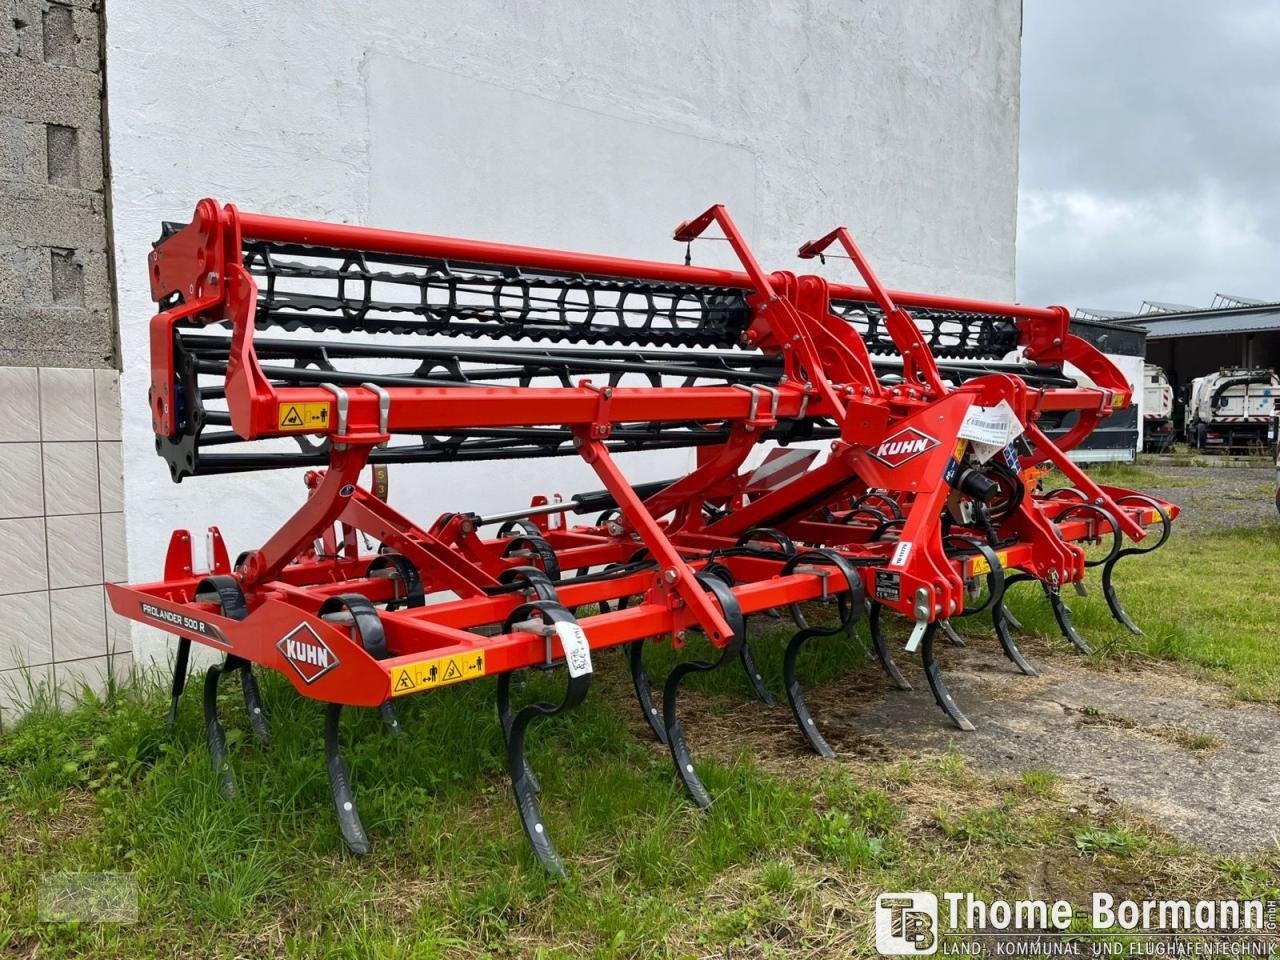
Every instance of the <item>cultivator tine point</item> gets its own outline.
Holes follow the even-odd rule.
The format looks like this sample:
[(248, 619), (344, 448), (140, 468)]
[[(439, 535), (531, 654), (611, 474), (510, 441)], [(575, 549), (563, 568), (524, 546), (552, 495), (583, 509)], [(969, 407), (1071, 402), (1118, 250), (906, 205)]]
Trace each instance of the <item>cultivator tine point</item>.
[(1145, 546), (1131, 547), (1114, 550), (1104, 564), (1101, 580), (1105, 599), (1114, 618), (1128, 629), (1133, 635), (1142, 636), (1143, 632), (1126, 612), (1120, 602), (1113, 583), (1114, 570), (1119, 560), (1125, 557), (1151, 553), (1163, 546), (1167, 541), (1171, 533), (1171, 518), (1167, 510), (1160, 503), (1149, 497), (1137, 494), (1129, 494), (1116, 500), (1120, 506), (1139, 505), (1156, 513), (1157, 518), (1161, 523), (1161, 532), (1156, 541)]
[(188, 674), (188, 665), (191, 642), (189, 638), (179, 636), (174, 666), (171, 693), (171, 703), (167, 718), (167, 725), (171, 727), (175, 724), (179, 705), (179, 701), (184, 690)]
[(750, 643), (744, 641), (739, 656), (740, 662), (756, 696), (761, 702), (770, 707), (776, 706), (777, 702), (765, 684), (760, 670), (756, 663)]
[[(558, 634), (566, 648), (566, 664), (569, 674), (564, 699), (558, 704), (535, 702), (510, 715), (509, 672), (499, 676), (499, 710), (506, 742), (508, 771), (517, 808), (524, 831), (539, 862), (552, 876), (565, 877), (564, 866), (547, 831), (537, 800), (541, 787), (533, 776), (525, 754), (526, 736), (530, 724), (537, 718), (556, 716), (580, 704), (587, 694), (592, 674), (587, 641), (572, 613), (558, 603), (550, 601), (536, 601), (519, 606), (505, 619), (504, 632), (523, 627), (535, 616), (540, 617), (547, 636)], [(575, 634), (580, 640), (581, 647), (572, 652), (567, 648)]]
[(993, 626), (998, 640), (1005, 655), (1025, 676), (1039, 676), (1038, 671), (1024, 658), (1015, 641), (1010, 628), (1021, 630), (1022, 626), (1004, 604), (1003, 600), (1009, 587), (1018, 583), (1031, 582), (1037, 579), (1025, 573), (1018, 573), (1004, 577), (998, 595), (994, 595), (991, 605)]
[(230, 766), (225, 729), (219, 719), (217, 712), (217, 696), (219, 679), (226, 670), (231, 668), (227, 662), (223, 664), (210, 666), (206, 673), (203, 698), (206, 735), (213, 767), (220, 780), (220, 790), (225, 797), (232, 797), (237, 793), (237, 786)]
[(973, 724), (958, 707), (943, 678), (940, 667), (935, 657), (934, 642), (938, 627), (937, 622), (930, 622), (926, 628), (921, 642), (921, 653), (925, 674), (938, 706), (945, 712), (955, 726), (962, 731), (972, 731), (976, 729)]
[(959, 647), (967, 647), (966, 642), (958, 634), (949, 620), (943, 620), (941, 623), (941, 628), (948, 641), (952, 646)]
[[(523, 676), (523, 671), (502, 673), (498, 678), (497, 687), (497, 706), (504, 747), (509, 753), (511, 746), (511, 733), (516, 713), (511, 709), (511, 688), (514, 683), (522, 691), (526, 685)], [(530, 788), (535, 794), (541, 792), (540, 784), (526, 760), (524, 774)]]
[(998, 602), (994, 608), (992, 618), (996, 634), (1005, 655), (1025, 676), (1039, 676), (1038, 671), (1022, 655), (1009, 629), (1010, 625), (1002, 604)]
[(1115, 563), (1114, 559), (1104, 566), (1101, 579), (1105, 599), (1113, 618), (1123, 625), (1135, 636), (1141, 636), (1145, 634), (1131, 618), (1121, 604), (1113, 584), (1112, 579)]
[(394, 708), (391, 702), (387, 701), (382, 704), (378, 709), (383, 722), (384, 729), (390, 734), (398, 736), (403, 732)]
[(783, 671), (785, 689), (796, 721), (802, 733), (814, 751), (824, 758), (832, 758), (836, 755), (820, 732), (808, 707), (796, 673), (796, 660), (801, 647), (809, 639), (844, 634), (852, 640), (854, 625), (865, 611), (865, 590), (858, 572), (839, 554), (831, 550), (813, 550), (794, 555), (782, 568), (782, 575), (790, 574), (803, 564), (833, 566), (843, 577), (847, 593), (836, 594), (840, 613), (838, 624), (833, 627), (818, 627), (808, 625), (798, 607), (793, 605), (792, 614), (800, 629), (794, 634), (785, 651)]
[(1055, 618), (1065, 638), (1082, 653), (1090, 656), (1094, 651), (1079, 634), (1073, 624), (1070, 610), (1062, 599), (1060, 593), (1045, 583), (1044, 592), (1052, 607)]
[(371, 846), (355, 805), (349, 769), (340, 752), (340, 719), (343, 706), (337, 703), (326, 704), (324, 727), (324, 740), (326, 767), (334, 809), (343, 839), (349, 850), (357, 856), (370, 854)]
[(262, 704), (259, 686), (250, 661), (241, 661), (240, 672), (244, 701), (250, 729), (256, 740), (263, 746), (269, 746), (271, 741), (270, 728)]
[(697, 806), (705, 810), (712, 805), (712, 797), (698, 776), (677, 711), (677, 701), (680, 684), (687, 675), (715, 670), (739, 654), (741, 646), (745, 639), (745, 622), (739, 605), (730, 588), (714, 575), (698, 574), (698, 582), (715, 597), (732, 632), (716, 661), (683, 661), (673, 668), (664, 685), (663, 696), (663, 720), (667, 737), (667, 742), (677, 773), (689, 796)]
[(644, 718), (656, 740), (663, 745), (667, 745), (667, 735), (660, 712), (654, 701), (651, 682), (643, 663), (644, 648), (645, 640), (637, 640), (626, 644), (626, 655), (636, 695)]
[(912, 686), (902, 673), (893, 658), (881, 627), (880, 617), (882, 606), (878, 603), (872, 602), (868, 618), (868, 625), (875, 652), (885, 672), (899, 690), (906, 691), (914, 690)]

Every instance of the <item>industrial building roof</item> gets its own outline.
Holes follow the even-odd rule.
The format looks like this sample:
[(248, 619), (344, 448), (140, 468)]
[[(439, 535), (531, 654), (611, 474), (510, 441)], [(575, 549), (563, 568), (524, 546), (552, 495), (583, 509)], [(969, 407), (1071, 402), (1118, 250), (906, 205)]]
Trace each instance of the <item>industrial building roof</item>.
[(1076, 317), (1088, 319), (1105, 318), (1112, 322), (1144, 328), (1150, 341), (1180, 337), (1246, 333), (1270, 330), (1280, 330), (1280, 302), (1270, 302), (1217, 294), (1212, 307), (1196, 308), (1145, 300), (1139, 314), (1117, 315), (1112, 311), (1090, 310), (1076, 310)]

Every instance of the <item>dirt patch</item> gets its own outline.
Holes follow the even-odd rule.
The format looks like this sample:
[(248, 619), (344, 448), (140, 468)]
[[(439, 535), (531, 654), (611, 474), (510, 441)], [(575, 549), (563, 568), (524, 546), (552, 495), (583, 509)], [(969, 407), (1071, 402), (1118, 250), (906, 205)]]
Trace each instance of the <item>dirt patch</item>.
[(1170, 487), (1155, 485), (1144, 487), (1143, 492), (1179, 505), (1183, 510), (1176, 524), (1177, 534), (1182, 537), (1189, 533), (1222, 531), (1237, 528), (1255, 528), (1276, 518), (1275, 495), (1276, 470), (1270, 466), (1179, 467), (1162, 465), (1149, 467), (1169, 479)]
[[(1040, 677), (1021, 676), (997, 650), (947, 648), (940, 653), (950, 690), (978, 729), (967, 733), (953, 728), (937, 707), (921, 673), (903, 668), (916, 689), (909, 692), (893, 690), (879, 673), (871, 670), (805, 692), (821, 729), (840, 761), (856, 766), (873, 761), (909, 760), (954, 750), (979, 772), (999, 776), (1016, 775), (1031, 768), (1047, 768), (1067, 779), (1066, 790), (1091, 807), (1119, 803), (1180, 838), (1218, 855), (1246, 855), (1275, 845), (1280, 839), (1274, 808), (1279, 793), (1271, 773), (1280, 766), (1280, 709), (1234, 701), (1227, 688), (1183, 675), (1164, 665), (1094, 667), (1032, 643), (1028, 652), (1041, 672)], [(785, 702), (773, 710), (751, 702), (723, 713), (701, 698), (690, 697), (686, 725), (697, 753), (704, 749), (731, 754), (748, 740), (752, 754), (771, 765), (811, 762)]]

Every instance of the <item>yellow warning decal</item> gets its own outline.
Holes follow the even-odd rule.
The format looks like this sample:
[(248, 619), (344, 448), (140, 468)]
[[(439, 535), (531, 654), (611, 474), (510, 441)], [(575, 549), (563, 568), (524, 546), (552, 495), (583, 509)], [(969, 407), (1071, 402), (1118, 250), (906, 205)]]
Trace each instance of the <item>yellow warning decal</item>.
[(330, 404), (326, 402), (307, 402), (305, 403), (279, 403), (278, 408), (278, 429), (292, 431), (307, 431), (322, 432), (328, 429), (330, 417)]
[(441, 686), (482, 677), (485, 673), (485, 653), (482, 649), (471, 652), (421, 661), (393, 668), (390, 674), (392, 697), (415, 693)]
[(1112, 405), (1113, 409), (1122, 409), (1126, 407), (1128, 399), (1127, 395), (1123, 393), (1114, 393), (1112, 399)]
[[(985, 557), (981, 555), (977, 555), (970, 560), (967, 576), (972, 577), (984, 574), (989, 573), (991, 569), (990, 565)], [(1007, 551), (997, 552), (996, 556), (1002, 569), (1006, 567), (1007, 563), (1008, 555)]]

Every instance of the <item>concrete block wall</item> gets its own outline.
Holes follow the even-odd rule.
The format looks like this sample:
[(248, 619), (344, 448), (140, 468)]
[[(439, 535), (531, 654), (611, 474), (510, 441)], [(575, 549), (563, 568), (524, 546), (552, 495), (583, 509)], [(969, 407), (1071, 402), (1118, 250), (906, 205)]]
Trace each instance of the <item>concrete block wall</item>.
[(112, 367), (115, 363), (115, 333), (110, 272), (102, 129), (103, 75), (100, 64), (100, 5), (92, 0), (0, 0), (9, 10), (0, 20), (0, 365), (66, 367)]
[(126, 579), (119, 396), (102, 123), (101, 10), (92, 0), (0, 0), (0, 457), (0, 678), (0, 725), (10, 724), (36, 688), (59, 689), (65, 699), (78, 695), (86, 685), (101, 690), (109, 673), (128, 672), (131, 660), (129, 629), (106, 607), (103, 581)]
[(103, 583), (126, 580), (118, 376), (115, 371), (68, 368), (0, 367), (0, 396), (5, 398), (5, 415), (0, 420), (0, 576), (0, 726), (12, 721), (29, 699), (31, 686), (60, 690), (63, 698), (75, 698), (86, 685), (101, 691), (109, 672), (119, 677), (128, 673), (132, 659), (129, 626), (108, 608)]

